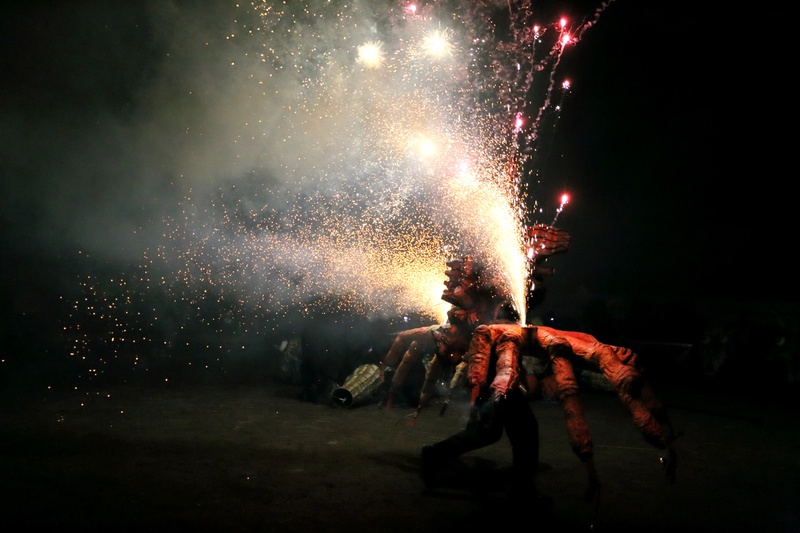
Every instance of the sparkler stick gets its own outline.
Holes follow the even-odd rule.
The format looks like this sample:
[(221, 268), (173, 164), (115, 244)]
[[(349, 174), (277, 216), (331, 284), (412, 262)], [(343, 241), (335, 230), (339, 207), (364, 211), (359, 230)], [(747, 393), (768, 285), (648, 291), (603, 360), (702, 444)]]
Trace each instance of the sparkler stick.
[(558, 217), (563, 210), (564, 206), (569, 202), (569, 198), (567, 194), (565, 192), (561, 197), (561, 203), (557, 210), (553, 220), (550, 225), (554, 227), (558, 218)]

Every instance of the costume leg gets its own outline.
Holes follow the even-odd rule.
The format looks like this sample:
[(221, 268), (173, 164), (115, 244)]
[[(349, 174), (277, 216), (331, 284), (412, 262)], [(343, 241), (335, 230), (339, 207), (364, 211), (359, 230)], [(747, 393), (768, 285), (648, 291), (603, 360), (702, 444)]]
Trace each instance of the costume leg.
[(567, 359), (560, 357), (553, 357), (551, 361), (555, 379), (557, 384), (557, 393), (564, 412), (570, 446), (575, 454), (584, 462), (588, 461), (593, 455), (593, 444), (591, 434), (589, 430), (582, 402), (579, 395), (579, 389), (571, 363)]
[(627, 348), (619, 347), (598, 343), (595, 352), (600, 362), (601, 368), (605, 376), (615, 388), (620, 399), (632, 415), (634, 424), (640, 431), (647, 442), (660, 449), (666, 449), (671, 438), (671, 427), (663, 404), (658, 398), (650, 385), (635, 365), (637, 355)]

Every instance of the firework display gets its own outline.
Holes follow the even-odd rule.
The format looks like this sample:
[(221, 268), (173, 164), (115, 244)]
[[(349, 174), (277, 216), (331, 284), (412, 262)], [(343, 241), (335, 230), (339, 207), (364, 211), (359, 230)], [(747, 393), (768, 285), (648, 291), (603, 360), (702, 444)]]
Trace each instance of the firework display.
[(443, 299), (441, 294), (442, 268), (455, 258), (476, 257), (500, 296), (524, 323), (531, 275), (526, 249), (526, 228), (538, 223), (531, 215), (542, 211), (535, 198), (537, 146), (555, 124), (560, 107), (556, 102), (571, 85), (556, 78), (561, 57), (595, 22), (610, 2), (603, 3), (585, 21), (537, 21), (537, 9), (527, 0), (507, 3), (456, 1), (420, 2), (361, 1), (354, 2), (254, 2), (237, 7), (236, 32), (219, 38), (240, 55), (230, 58), (231, 77), (245, 84), (250, 114), (232, 136), (234, 146), (264, 146), (263, 155), (246, 168), (222, 169), (218, 185), (207, 190), (187, 189), (178, 206), (180, 215), (164, 216), (160, 243), (147, 249), (139, 265), (124, 265), (122, 273), (90, 272), (80, 281), (83, 291), (71, 304), (72, 313), (64, 327), (72, 358), (84, 364), (83, 377), (90, 381), (124, 366), (147, 372), (167, 360), (176, 367), (207, 368), (299, 328), (305, 317), (329, 313), (345, 313), (372, 319), (414, 314), (444, 324), (451, 299), (460, 302), (456, 287)]

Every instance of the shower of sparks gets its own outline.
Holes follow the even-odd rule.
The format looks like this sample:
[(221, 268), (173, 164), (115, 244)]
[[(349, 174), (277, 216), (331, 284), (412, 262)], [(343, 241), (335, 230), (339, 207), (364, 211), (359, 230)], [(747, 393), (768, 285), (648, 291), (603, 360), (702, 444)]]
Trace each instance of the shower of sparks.
[(315, 3), (257, 1), (240, 7), (241, 36), (232, 36), (246, 53), (231, 66), (250, 65), (254, 86), (276, 88), (261, 92), (263, 116), (248, 121), (248, 136), (270, 140), (263, 167), (230, 173), (208, 199), (188, 192), (177, 214), (164, 220), (163, 243), (149, 250), (138, 269), (119, 277), (88, 276), (83, 282), (85, 296), (73, 304), (74, 323), (67, 327), (74, 357), (86, 360), (88, 379), (121, 364), (141, 365), (140, 348), (155, 348), (164, 358), (186, 353), (186, 365), (205, 365), (220, 353), (247, 349), (246, 344), (221, 346), (218, 339), (273, 335), (294, 318), (327, 312), (345, 312), (369, 319), (415, 314), (443, 324), (449, 305), (442, 301), (446, 261), (469, 254), (475, 256), (503, 281), (524, 324), (528, 266), (524, 248), (524, 231), (531, 203), (522, 170), (535, 150), (543, 115), (550, 108), (558, 64), (567, 47), (574, 46), (610, 2), (602, 3), (591, 21), (571, 30), (566, 18), (550, 24), (534, 23), (532, 1), (508, 2), (508, 36), (501, 40), (495, 32), (496, 9), (472, 0), (446, 2), (451, 9), (379, 0), (332, 1)]

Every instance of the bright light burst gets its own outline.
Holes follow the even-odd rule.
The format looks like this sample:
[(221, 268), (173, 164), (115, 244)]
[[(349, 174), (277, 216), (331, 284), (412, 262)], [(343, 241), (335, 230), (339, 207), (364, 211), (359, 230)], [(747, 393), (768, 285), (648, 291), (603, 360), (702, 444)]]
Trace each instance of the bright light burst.
[(263, 167), (232, 170), (209, 199), (188, 191), (179, 215), (164, 220), (164, 243), (148, 252), (141, 267), (124, 281), (104, 282), (90, 275), (84, 282), (87, 296), (74, 304), (77, 325), (70, 332), (76, 357), (86, 357), (92, 337), (107, 338), (102, 358), (106, 363), (131, 351), (131, 340), (174, 350), (176, 346), (215, 336), (274, 333), (288, 317), (330, 311), (352, 313), (369, 318), (415, 313), (443, 323), (449, 306), (443, 300), (445, 262), (470, 253), (508, 285), (504, 287), (524, 321), (528, 278), (523, 234), (532, 202), (523, 171), (535, 150), (543, 115), (549, 110), (555, 72), (566, 44), (575, 44), (610, 2), (603, 3), (592, 20), (570, 31), (567, 19), (543, 25), (534, 20), (531, 0), (507, 3), (508, 37), (500, 42), (495, 31), (496, 11), (472, 0), (454, 1), (454, 10), (376, 0), (349, 2), (257, 2), (241, 7), (245, 55), (255, 58), (249, 77), (263, 89), (263, 115), (249, 122), (264, 127), (251, 136), (264, 139)]
[(374, 69), (380, 67), (383, 59), (382, 43), (376, 42), (368, 42), (358, 46), (358, 61), (363, 64), (367, 68)]
[(427, 56), (436, 59), (452, 56), (453, 52), (453, 45), (449, 34), (450, 33), (444, 30), (435, 30), (425, 35), (422, 44), (422, 48)]

